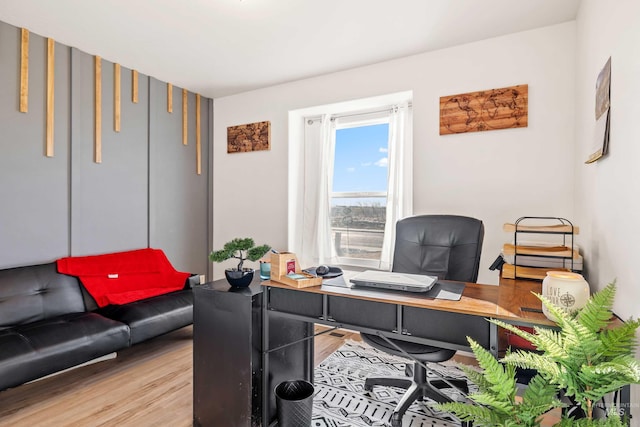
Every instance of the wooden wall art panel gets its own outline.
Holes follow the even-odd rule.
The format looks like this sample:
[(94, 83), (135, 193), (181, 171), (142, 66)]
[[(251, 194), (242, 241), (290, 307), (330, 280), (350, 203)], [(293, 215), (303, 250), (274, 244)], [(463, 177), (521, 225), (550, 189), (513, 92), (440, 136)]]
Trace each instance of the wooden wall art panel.
[(167, 83), (167, 112), (172, 114), (173, 110), (173, 99), (172, 94), (173, 90), (173, 86), (171, 83)]
[(270, 150), (270, 138), (271, 136), (270, 121), (264, 121), (255, 123), (233, 126), (227, 128), (227, 152), (231, 153)]
[(19, 112), (28, 112), (28, 85), (29, 51), (29, 31), (23, 27), (21, 30), (21, 48), (20, 71), (20, 81), (19, 104)]
[(522, 127), (528, 127), (528, 84), (469, 93), (440, 97), (440, 135), (464, 133)]
[(54, 157), (54, 107), (55, 61), (55, 41), (49, 37), (47, 40), (47, 67), (46, 110), (46, 132), (45, 155), (48, 157)]

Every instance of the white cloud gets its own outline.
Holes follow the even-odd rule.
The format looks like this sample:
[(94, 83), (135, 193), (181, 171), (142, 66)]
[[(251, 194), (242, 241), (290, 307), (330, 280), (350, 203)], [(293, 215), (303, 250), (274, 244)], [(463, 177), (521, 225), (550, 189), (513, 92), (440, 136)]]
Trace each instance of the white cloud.
[(382, 147), (380, 147), (379, 150), (380, 153), (386, 153), (388, 152), (388, 148)]
[(384, 157), (375, 162), (375, 165), (381, 167), (388, 167), (388, 158), (386, 157)]
[(367, 162), (365, 163), (361, 163), (362, 168), (363, 167), (367, 167), (372, 165), (372, 162)]
[(347, 170), (347, 172), (352, 173), (356, 171), (356, 168), (354, 167), (348, 167)]

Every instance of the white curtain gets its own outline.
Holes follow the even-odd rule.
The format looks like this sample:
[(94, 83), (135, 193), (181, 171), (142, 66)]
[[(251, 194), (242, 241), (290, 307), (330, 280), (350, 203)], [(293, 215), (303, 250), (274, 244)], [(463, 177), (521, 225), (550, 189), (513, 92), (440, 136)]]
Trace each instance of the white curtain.
[(413, 146), (411, 109), (406, 102), (395, 106), (390, 116), (389, 129), (388, 178), (386, 217), (384, 236), (379, 268), (383, 270), (390, 270), (392, 266), (395, 238), (395, 225), (398, 220), (413, 214)]
[[(295, 177), (294, 183), (290, 185), (290, 218), (291, 216), (289, 246), (291, 251), (295, 252), (302, 265), (336, 264), (338, 259), (332, 237), (330, 218), (335, 149), (335, 135), (336, 121), (340, 120), (340, 127), (355, 119), (354, 117), (332, 120), (331, 115), (325, 114), (321, 118), (305, 119), (302, 145), (292, 151), (290, 170)], [(385, 230), (381, 257), (378, 267), (384, 270), (391, 269), (395, 238), (395, 224), (399, 219), (412, 215), (413, 177), (413, 150), (411, 109), (406, 102), (393, 107), (389, 123), (388, 182)]]
[(302, 265), (310, 265), (331, 264), (337, 262), (335, 249), (331, 241), (332, 237), (330, 219), (332, 183), (335, 147), (335, 126), (329, 115), (323, 115), (321, 120), (306, 120), (305, 125), (302, 175), (304, 181), (302, 185), (302, 217), (297, 230), (301, 238), (293, 249)]

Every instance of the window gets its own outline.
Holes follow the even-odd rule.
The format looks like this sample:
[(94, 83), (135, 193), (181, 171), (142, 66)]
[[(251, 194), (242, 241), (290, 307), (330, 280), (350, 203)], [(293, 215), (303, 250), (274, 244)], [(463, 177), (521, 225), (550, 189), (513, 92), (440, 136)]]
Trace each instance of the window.
[(341, 264), (371, 264), (363, 260), (379, 262), (383, 245), (385, 229), (388, 181), (389, 118), (387, 113), (382, 118), (374, 120), (359, 120), (346, 125), (335, 125), (335, 146), (333, 180), (331, 196), (331, 231), (337, 257)]
[(412, 214), (412, 149), (411, 92), (404, 92), (378, 97), (293, 111), (289, 113), (289, 160), (288, 249), (296, 254), (303, 265), (338, 264), (362, 266), (368, 268), (390, 269), (397, 220)]

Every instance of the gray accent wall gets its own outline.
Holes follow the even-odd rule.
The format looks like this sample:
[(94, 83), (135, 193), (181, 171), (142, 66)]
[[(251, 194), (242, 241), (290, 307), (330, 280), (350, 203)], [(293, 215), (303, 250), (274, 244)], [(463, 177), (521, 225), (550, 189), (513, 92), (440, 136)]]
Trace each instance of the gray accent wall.
[(210, 165), (212, 129), (211, 100), (201, 97), (202, 175), (196, 175), (195, 132), (195, 93), (189, 93), (189, 145), (182, 146), (182, 88), (174, 87), (174, 109), (172, 114), (167, 113), (166, 83), (138, 73), (139, 102), (132, 103), (131, 70), (121, 65), (121, 132), (114, 132), (113, 83), (114, 63), (102, 58), (102, 164), (94, 163), (94, 55), (56, 43), (55, 140), (55, 157), (45, 158), (46, 38), (30, 33), (29, 68), (29, 113), (19, 113), (20, 29), (0, 22), (0, 268), (50, 262), (60, 257), (106, 253), (148, 247), (163, 249), (176, 269), (205, 275), (211, 269), (207, 257), (211, 244), (211, 202)]
[[(210, 233), (210, 228), (194, 227), (193, 224), (212, 224), (207, 219), (210, 214), (208, 198), (199, 195), (207, 195), (210, 190), (208, 171), (209, 148), (205, 141), (210, 140), (209, 125), (209, 104), (208, 99), (201, 97), (201, 139), (202, 143), (201, 174), (196, 175), (196, 95), (188, 92), (187, 113), (188, 111), (187, 146), (182, 144), (182, 89), (174, 86), (172, 91), (173, 112), (169, 114), (167, 106), (167, 83), (150, 78), (150, 141), (149, 149), (150, 169), (149, 213), (150, 247), (169, 248), (166, 252), (168, 257), (180, 265), (190, 266), (203, 257), (207, 258), (210, 245), (207, 237)], [(206, 274), (208, 270), (201, 270), (201, 274)]]
[(114, 132), (113, 63), (102, 60), (102, 163), (95, 163), (94, 112), (95, 89), (94, 82), (95, 61), (93, 56), (72, 48), (72, 68), (73, 84), (71, 113), (72, 119), (71, 158), (71, 255), (95, 254), (147, 247), (148, 241), (148, 135), (149, 116), (148, 77), (139, 74), (139, 102), (135, 105), (131, 100), (131, 71), (121, 67), (121, 99), (122, 115), (121, 132)]
[(54, 157), (45, 158), (46, 78), (46, 38), (30, 34), (29, 89), (28, 113), (19, 113), (20, 63), (20, 29), (0, 22), (0, 267), (9, 267), (50, 260), (69, 254), (69, 154), (70, 48), (59, 44), (55, 44), (55, 76)]

